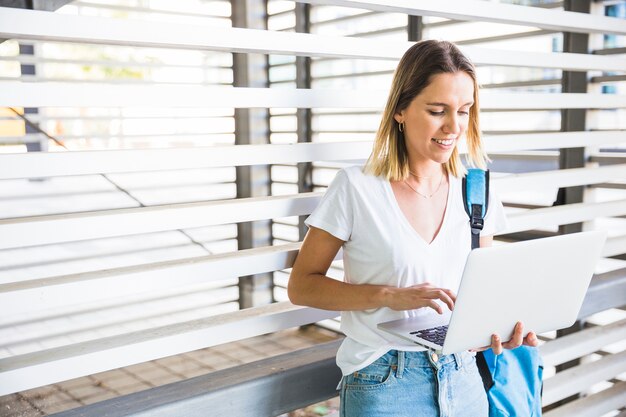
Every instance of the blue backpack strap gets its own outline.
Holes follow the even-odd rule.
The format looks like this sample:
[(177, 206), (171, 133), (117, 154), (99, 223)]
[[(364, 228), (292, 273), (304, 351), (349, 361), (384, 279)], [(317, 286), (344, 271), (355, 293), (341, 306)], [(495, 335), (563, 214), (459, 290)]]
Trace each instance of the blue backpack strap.
[(480, 233), (484, 225), (484, 218), (487, 212), (489, 197), (489, 171), (480, 169), (469, 169), (467, 174), (463, 179), (463, 199), (465, 210), (470, 219), (471, 237), (472, 249), (479, 248), (479, 243)]
[[(471, 235), (471, 246), (472, 250), (478, 248), (480, 243), (480, 233), (484, 225), (484, 218), (486, 214), (488, 206), (489, 182), (489, 171), (478, 169), (468, 169), (468, 173), (463, 179), (462, 186), (464, 207), (470, 221)], [(495, 364), (486, 362), (489, 360), (493, 361), (492, 357), (484, 355), (483, 352), (478, 352), (476, 356), (476, 362), (486, 393), (490, 390), (494, 384), (492, 373)]]
[[(495, 355), (491, 349), (476, 354), (476, 362), (489, 402), (489, 417), (497, 417), (519, 415), (537, 417), (541, 416), (541, 398), (543, 365), (537, 349), (526, 346), (521, 346), (513, 350), (505, 350), (501, 355)], [(463, 181), (463, 199), (466, 212), (469, 216), (471, 229), (472, 249), (478, 248), (480, 233), (484, 225), (484, 218), (487, 212), (489, 196), (489, 171), (477, 169), (469, 169), (467, 174)]]

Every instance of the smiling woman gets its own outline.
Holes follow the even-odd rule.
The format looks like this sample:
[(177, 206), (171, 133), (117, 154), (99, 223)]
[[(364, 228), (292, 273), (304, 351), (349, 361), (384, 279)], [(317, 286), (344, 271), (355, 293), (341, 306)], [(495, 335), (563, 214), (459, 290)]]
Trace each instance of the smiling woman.
[[(340, 171), (316, 209), (306, 221), (309, 229), (291, 273), (288, 290), (293, 303), (342, 312), (342, 329), (347, 336), (337, 354), (337, 362), (343, 373), (340, 396), (342, 417), (370, 417), (411, 415), (430, 416), (447, 415), (479, 417), (488, 415), (488, 403), (473, 355), (469, 352), (440, 356), (419, 346), (396, 338), (378, 329), (377, 323), (411, 317), (426, 321), (453, 308), (464, 264), (470, 249), (470, 231), (462, 200), (461, 181), (465, 171), (457, 147), (459, 140), (467, 138), (470, 164), (484, 168), (487, 160), (480, 137), (478, 117), (478, 89), (473, 64), (450, 42), (430, 40), (416, 43), (403, 56), (397, 68), (372, 153), (365, 168), (351, 167)], [(489, 245), (493, 235), (507, 228), (502, 203), (490, 192), (489, 210), (481, 234), (481, 246)], [(336, 281), (325, 275), (339, 248), (343, 248), (345, 282)], [(502, 345), (496, 336), (493, 345), (494, 351), (518, 346), (523, 342), (518, 328), (512, 340)], [(537, 341), (531, 331), (524, 343), (536, 345)]]

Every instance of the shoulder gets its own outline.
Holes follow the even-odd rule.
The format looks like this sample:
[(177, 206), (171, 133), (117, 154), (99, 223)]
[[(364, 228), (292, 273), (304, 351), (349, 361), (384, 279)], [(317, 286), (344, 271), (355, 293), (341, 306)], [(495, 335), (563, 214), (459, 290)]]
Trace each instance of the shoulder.
[(339, 170), (336, 175), (328, 190), (337, 193), (343, 193), (359, 200), (369, 195), (380, 195), (384, 190), (384, 184), (382, 178), (364, 173), (362, 166), (350, 166)]
[(364, 174), (361, 166), (349, 166), (351, 167), (346, 167), (341, 169), (338, 173), (338, 175), (340, 174), (345, 175), (347, 179), (352, 180), (359, 180), (362, 176), (363, 178)]
[(351, 166), (342, 169), (338, 172), (337, 176), (341, 175), (355, 187), (371, 185), (375, 183), (380, 183), (381, 178), (371, 175), (365, 173), (363, 167), (364, 166)]
[(340, 189), (354, 188), (355, 184), (359, 184), (362, 180), (361, 176), (363, 175), (360, 171), (360, 167), (356, 166), (352, 166), (338, 170), (329, 188), (342, 188)]

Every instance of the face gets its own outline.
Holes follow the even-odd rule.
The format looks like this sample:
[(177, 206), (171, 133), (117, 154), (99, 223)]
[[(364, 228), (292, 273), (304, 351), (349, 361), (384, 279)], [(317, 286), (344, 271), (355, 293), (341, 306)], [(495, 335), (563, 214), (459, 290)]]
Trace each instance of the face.
[(470, 107), (473, 105), (474, 85), (472, 78), (464, 72), (438, 74), (432, 77), (429, 85), (418, 95), (413, 99), (407, 108), (394, 115), (395, 120), (399, 123), (404, 121), (404, 134), (410, 162), (419, 164), (434, 162), (442, 164), (448, 161), (459, 140), (468, 128)]

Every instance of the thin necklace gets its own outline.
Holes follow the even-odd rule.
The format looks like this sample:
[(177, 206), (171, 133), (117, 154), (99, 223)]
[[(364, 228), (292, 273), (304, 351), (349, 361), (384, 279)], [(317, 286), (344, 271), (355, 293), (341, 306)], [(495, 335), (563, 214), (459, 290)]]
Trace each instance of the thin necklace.
[(428, 199), (429, 199), (435, 195), (440, 189), (443, 182), (443, 177), (444, 177), (443, 173), (442, 173), (440, 182), (437, 188), (432, 194), (428, 195), (423, 194), (413, 187), (405, 180), (403, 180), (406, 185), (416, 193), (422, 197)]
[(421, 176), (416, 174), (409, 170), (409, 174), (417, 178), (422, 178), (429, 179), (434, 177), (432, 176)]

